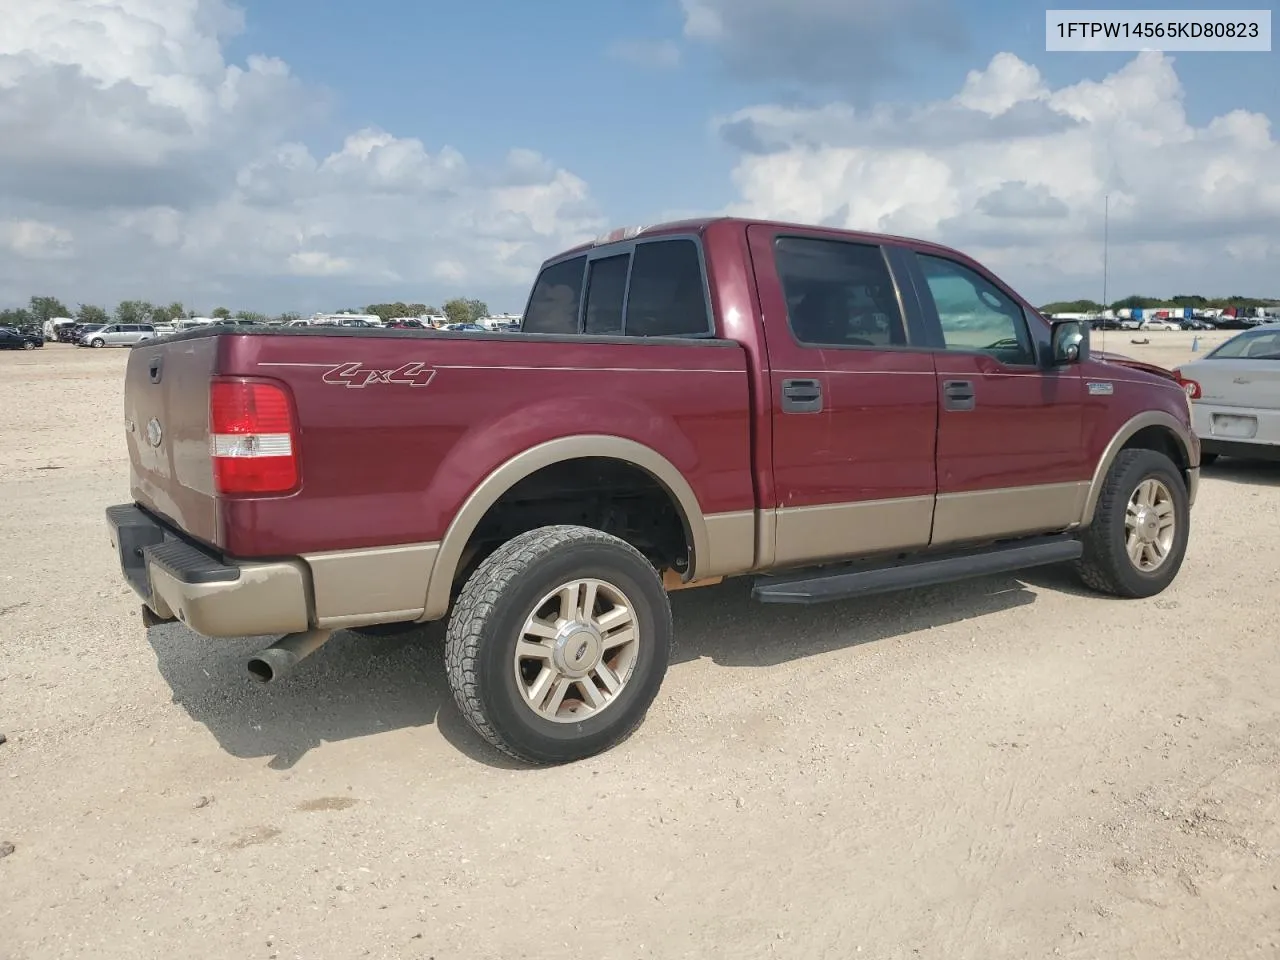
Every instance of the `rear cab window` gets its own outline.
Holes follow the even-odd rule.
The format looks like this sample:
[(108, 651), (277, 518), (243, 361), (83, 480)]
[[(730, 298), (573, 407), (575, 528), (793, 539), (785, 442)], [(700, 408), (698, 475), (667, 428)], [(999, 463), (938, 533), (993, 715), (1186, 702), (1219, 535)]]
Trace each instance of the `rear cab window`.
[(786, 301), (788, 325), (795, 340), (805, 347), (852, 347), (891, 348), (907, 346), (905, 327), (894, 284), (880, 246), (851, 241), (799, 236), (779, 236), (774, 244), (775, 264)]
[(700, 244), (690, 237), (662, 236), (607, 245), (545, 267), (535, 283), (521, 329), (525, 333), (584, 334), (589, 336), (670, 337), (710, 337), (714, 332)]

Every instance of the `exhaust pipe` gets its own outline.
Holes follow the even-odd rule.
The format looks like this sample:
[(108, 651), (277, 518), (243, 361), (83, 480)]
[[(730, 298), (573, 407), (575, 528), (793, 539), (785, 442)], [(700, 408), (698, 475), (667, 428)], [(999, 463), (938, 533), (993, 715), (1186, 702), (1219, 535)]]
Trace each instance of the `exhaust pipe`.
[(307, 631), (286, 635), (276, 643), (262, 651), (248, 661), (247, 666), (250, 676), (259, 682), (268, 683), (276, 681), (287, 675), (295, 666), (325, 643), (331, 635), (332, 630), (314, 629)]

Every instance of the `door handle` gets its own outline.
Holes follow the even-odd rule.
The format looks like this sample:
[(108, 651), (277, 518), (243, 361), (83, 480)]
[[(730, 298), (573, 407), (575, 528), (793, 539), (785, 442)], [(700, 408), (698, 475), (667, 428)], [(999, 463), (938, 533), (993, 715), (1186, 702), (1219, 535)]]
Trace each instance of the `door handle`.
[(821, 412), (823, 405), (821, 383), (815, 379), (789, 379), (782, 382), (782, 412), (787, 413), (808, 413)]
[(976, 401), (972, 382), (963, 380), (948, 380), (943, 383), (944, 408), (951, 411), (970, 411), (975, 409)]

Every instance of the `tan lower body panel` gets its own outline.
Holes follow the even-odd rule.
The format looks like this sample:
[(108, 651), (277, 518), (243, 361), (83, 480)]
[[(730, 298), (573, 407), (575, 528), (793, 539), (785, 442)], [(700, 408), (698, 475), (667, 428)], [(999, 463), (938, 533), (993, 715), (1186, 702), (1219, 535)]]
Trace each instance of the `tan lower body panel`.
[(708, 556), (695, 558), (695, 575), (697, 579), (740, 574), (752, 569), (756, 562), (756, 512), (752, 510), (706, 515), (705, 524), (707, 534)]
[(162, 618), (176, 617), (196, 632), (209, 637), (232, 637), (300, 632), (309, 629), (308, 575), (305, 565), (298, 560), (262, 564), (246, 563), (239, 567), (240, 575), (235, 581), (201, 584), (185, 584), (154, 564), (149, 565), (152, 610)]
[(301, 557), (310, 566), (315, 601), (314, 618), (316, 627), (335, 629), (351, 626), (415, 620), (423, 614), (427, 587), (439, 548), (438, 542), (311, 554)]
[(773, 565), (780, 567), (837, 559), (891, 550), (928, 546), (933, 512), (933, 496), (797, 507), (780, 508), (775, 511)]
[(944, 544), (1064, 529), (1079, 523), (1090, 488), (1089, 481), (1081, 481), (943, 494), (938, 495), (934, 512), (932, 544)]

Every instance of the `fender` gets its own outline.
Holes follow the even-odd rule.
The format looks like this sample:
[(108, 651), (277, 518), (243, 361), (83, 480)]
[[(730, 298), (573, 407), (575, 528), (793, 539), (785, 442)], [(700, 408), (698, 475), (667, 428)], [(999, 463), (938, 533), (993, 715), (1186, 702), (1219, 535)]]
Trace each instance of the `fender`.
[(1162, 411), (1148, 410), (1134, 416), (1123, 424), (1106, 446), (1092, 477), (1080, 524), (1083, 528), (1091, 523), (1109, 470), (1127, 442), (1143, 429), (1158, 427), (1165, 429), (1177, 439), (1188, 465), (1188, 491), (1190, 498), (1194, 500), (1199, 468), (1198, 446), (1185, 425), (1170, 414)]
[(421, 621), (437, 619), (447, 614), (453, 581), (466, 544), (489, 509), (515, 484), (539, 470), (565, 460), (592, 457), (610, 458), (632, 464), (648, 473), (673, 496), (683, 515), (692, 550), (687, 578), (694, 576), (698, 559), (709, 556), (709, 540), (705, 516), (694, 492), (680, 471), (661, 454), (638, 442), (620, 437), (604, 435), (577, 435), (550, 440), (530, 448), (503, 463), (487, 475), (463, 503), (446, 530), (431, 574)]

